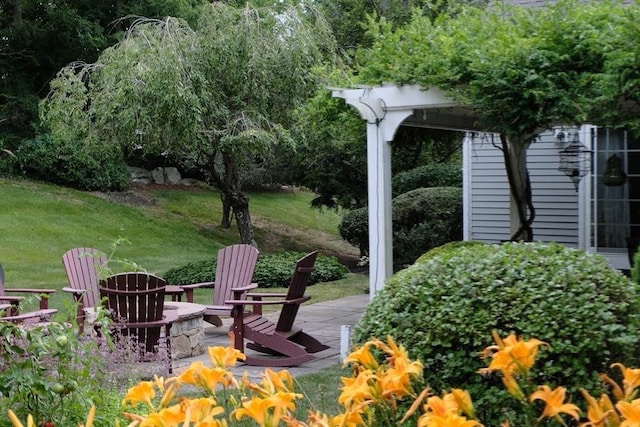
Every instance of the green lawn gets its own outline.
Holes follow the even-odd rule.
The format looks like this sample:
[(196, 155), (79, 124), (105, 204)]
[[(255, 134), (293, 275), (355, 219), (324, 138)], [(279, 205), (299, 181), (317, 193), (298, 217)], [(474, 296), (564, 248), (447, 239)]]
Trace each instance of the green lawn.
[[(0, 178), (0, 231), (3, 237), (0, 247), (0, 261), (6, 272), (6, 287), (44, 287), (60, 289), (67, 284), (60, 257), (67, 250), (78, 246), (94, 247), (110, 253), (114, 242), (123, 237), (130, 243), (117, 246), (113, 258), (131, 260), (152, 272), (161, 275), (169, 269), (193, 261), (213, 257), (222, 246), (239, 242), (235, 222), (230, 230), (220, 228), (221, 205), (218, 193), (210, 190), (154, 189), (144, 194), (153, 200), (153, 204), (123, 204), (98, 195), (31, 181)], [(256, 237), (261, 252), (266, 253), (282, 250), (319, 250), (330, 255), (343, 251), (357, 256), (357, 251), (339, 238), (337, 230), (341, 215), (327, 210), (320, 211), (309, 207), (314, 194), (302, 191), (249, 194), (251, 214), (256, 227)], [(308, 288), (314, 301), (331, 299), (350, 294), (364, 292), (367, 288), (367, 278), (359, 275), (351, 275), (344, 281), (318, 285)], [(72, 312), (71, 296), (57, 291), (49, 302), (51, 306), (65, 312)], [(211, 296), (199, 291), (196, 299), (205, 303)]]

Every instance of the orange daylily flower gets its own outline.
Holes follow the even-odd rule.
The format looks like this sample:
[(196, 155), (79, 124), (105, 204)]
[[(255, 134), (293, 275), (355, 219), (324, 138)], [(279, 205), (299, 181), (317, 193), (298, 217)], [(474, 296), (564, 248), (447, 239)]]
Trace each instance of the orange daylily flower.
[(190, 364), (190, 366), (178, 376), (177, 375), (176, 380), (180, 383), (193, 385), (197, 385), (198, 377), (198, 373), (204, 368), (204, 364), (199, 361)]
[(246, 356), (241, 352), (232, 347), (234, 346), (226, 347), (217, 346), (215, 347), (208, 347), (208, 354), (211, 361), (214, 366), (220, 368), (224, 368), (231, 367), (235, 366), (238, 360), (245, 360)]
[(150, 381), (143, 381), (138, 384), (130, 388), (122, 402), (122, 405), (124, 405), (128, 402), (133, 406), (139, 403), (146, 403), (149, 407), (153, 407), (152, 400), (155, 396), (154, 382)]
[(512, 333), (502, 341), (495, 331), (492, 334), (496, 345), (489, 346), (483, 351), (482, 356), (484, 358), (493, 357), (488, 367), (478, 370), (482, 374), (486, 374), (495, 371), (500, 371), (505, 375), (526, 374), (534, 364), (537, 353), (538, 347), (547, 344), (537, 339), (523, 340), (519, 339)]
[(425, 412), (439, 417), (443, 417), (447, 414), (452, 413), (459, 413), (459, 407), (455, 399), (450, 395), (445, 395), (443, 398), (436, 396), (429, 397), (424, 407)]
[(630, 402), (625, 401), (621, 401), (617, 402), (615, 406), (619, 411), (622, 416), (623, 420), (619, 427), (640, 427), (640, 399), (636, 399)]
[(623, 375), (623, 399), (618, 400), (626, 400), (628, 401), (633, 400), (636, 394), (635, 391), (640, 385), (640, 369), (626, 368), (623, 364), (619, 363), (614, 363), (611, 367), (618, 367)]
[(392, 337), (388, 335), (387, 340), (387, 344), (377, 339), (373, 338), (371, 341), (373, 345), (388, 354), (388, 362), (390, 365), (394, 365), (397, 359), (401, 359), (408, 360), (409, 358), (408, 354), (406, 350), (403, 346), (398, 346)]
[(432, 414), (426, 414), (419, 418), (417, 427), (482, 427), (482, 424), (475, 420), (470, 420), (464, 417), (454, 413), (448, 413), (443, 416), (436, 416)]
[(471, 396), (469, 394), (466, 390), (458, 389), (453, 389), (450, 394), (456, 402), (459, 408), (466, 416), (470, 418), (474, 418), (474, 408), (471, 400)]
[(620, 422), (619, 416), (615, 410), (611, 401), (608, 395), (602, 394), (601, 398), (597, 400), (584, 389), (580, 389), (580, 391), (587, 403), (587, 418), (589, 422), (581, 424), (581, 427), (590, 427), (601, 426), (610, 427), (619, 426)]
[(201, 386), (211, 393), (215, 393), (216, 388), (219, 384), (227, 388), (233, 384), (233, 377), (227, 370), (218, 367), (210, 368), (203, 367), (196, 375), (197, 385)]
[(559, 414), (564, 413), (578, 420), (580, 411), (580, 410), (576, 405), (564, 402), (566, 394), (566, 389), (563, 387), (558, 387), (554, 390), (551, 390), (549, 386), (543, 385), (538, 387), (538, 390), (531, 394), (530, 401), (541, 400), (546, 404), (542, 414), (537, 420), (541, 420), (546, 417), (549, 418), (555, 418), (562, 422)]
[(342, 391), (338, 399), (339, 403), (347, 406), (354, 402), (358, 403), (372, 399), (371, 386), (368, 381), (375, 377), (375, 374), (369, 370), (360, 372), (355, 378), (342, 377), (343, 386)]
[[(25, 427), (12, 410), (8, 410), (8, 415), (14, 427)], [(32, 416), (30, 413), (27, 418), (27, 427), (35, 427), (34, 421)]]
[(377, 370), (379, 366), (378, 362), (373, 355), (370, 350), (370, 346), (368, 343), (353, 351), (344, 359), (343, 366), (345, 366), (351, 363), (356, 363), (365, 368), (366, 369)]
[(294, 411), (295, 407), (293, 400), (299, 396), (297, 393), (278, 392), (273, 395), (266, 398), (255, 397), (250, 400), (243, 402), (243, 407), (235, 410), (233, 414), (237, 420), (247, 417), (251, 418), (260, 425), (264, 425), (268, 422), (271, 425), (278, 425), (282, 416), (286, 415), (288, 410)]

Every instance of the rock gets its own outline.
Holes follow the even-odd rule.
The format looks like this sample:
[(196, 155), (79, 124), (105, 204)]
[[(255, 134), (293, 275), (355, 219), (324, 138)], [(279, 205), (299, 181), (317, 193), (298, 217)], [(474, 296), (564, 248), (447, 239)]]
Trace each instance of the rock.
[(165, 183), (169, 185), (179, 185), (182, 178), (177, 168), (173, 167), (165, 167), (164, 170)]
[(156, 167), (151, 173), (153, 180), (156, 184), (161, 184), (159, 185), (165, 184), (165, 180), (164, 169), (161, 167)]
[(137, 167), (129, 167), (130, 175), (132, 183), (145, 184), (150, 184), (153, 179), (151, 172), (145, 169)]

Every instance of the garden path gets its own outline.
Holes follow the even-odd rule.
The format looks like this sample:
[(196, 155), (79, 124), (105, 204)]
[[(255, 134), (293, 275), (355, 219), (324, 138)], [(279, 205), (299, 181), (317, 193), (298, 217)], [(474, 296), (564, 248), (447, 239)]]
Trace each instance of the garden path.
[[(331, 348), (315, 354), (316, 358), (297, 367), (279, 368), (271, 368), (275, 370), (288, 370), (294, 377), (314, 373), (328, 367), (341, 363), (340, 347), (342, 326), (347, 325), (352, 329), (362, 315), (370, 299), (368, 294), (362, 294), (324, 302), (302, 305), (296, 317), (296, 325)], [(205, 348), (212, 346), (231, 346), (231, 340), (228, 334), (232, 319), (223, 319), (224, 323), (221, 327), (210, 326), (206, 322), (204, 341)], [(204, 354), (193, 357), (173, 361), (174, 373), (180, 373), (195, 361), (202, 361), (206, 366), (210, 366), (208, 355)], [(245, 371), (249, 374), (249, 378), (253, 380), (259, 380), (264, 367), (245, 365), (240, 363), (233, 370), (236, 378), (240, 378)], [(265, 315), (265, 317), (277, 318), (280, 312)]]

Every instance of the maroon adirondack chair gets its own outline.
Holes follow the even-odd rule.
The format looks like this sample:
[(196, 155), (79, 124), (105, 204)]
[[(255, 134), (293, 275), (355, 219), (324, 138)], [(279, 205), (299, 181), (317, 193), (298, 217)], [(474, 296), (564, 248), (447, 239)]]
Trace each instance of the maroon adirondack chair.
[(214, 288), (212, 304), (205, 306), (204, 320), (216, 326), (222, 326), (221, 316), (230, 317), (232, 308), (226, 301), (232, 298), (231, 288), (242, 288), (246, 291), (257, 287), (257, 284), (251, 284), (259, 253), (255, 247), (245, 244), (235, 244), (220, 249), (217, 256), (215, 277), (213, 282), (205, 282), (179, 286), (186, 291), (187, 301), (193, 303), (194, 299), (193, 290), (199, 288)]
[[(37, 295), (39, 299), (39, 310), (49, 310), (48, 305), (48, 301), (51, 294), (55, 292), (55, 289), (29, 288), (5, 288), (5, 274), (2, 266), (0, 263), (0, 304), (6, 303), (11, 305), (6, 311), (7, 316), (16, 316), (20, 314), (20, 301), (25, 298), (21, 296), (13, 296), (8, 294), (20, 293), (25, 294)], [(54, 314), (57, 310), (53, 310)]]
[[(164, 303), (166, 283), (163, 279), (152, 274), (135, 272), (137, 273), (122, 273), (114, 275), (100, 281), (99, 290), (103, 306), (109, 311), (113, 322), (110, 326), (111, 332), (116, 340), (122, 337), (131, 337), (133, 341), (126, 344), (137, 345), (136, 359), (140, 361), (149, 361), (158, 360), (166, 362), (167, 372), (172, 373), (171, 358), (170, 333), (171, 323), (177, 319), (176, 310), (164, 310)], [(165, 352), (160, 351), (163, 344)]]
[[(311, 298), (304, 294), (317, 258), (317, 250), (299, 259), (296, 264), (287, 293), (248, 293), (243, 289), (232, 289), (234, 298), (226, 302), (234, 307), (232, 312), (233, 322), (232, 329), (234, 340), (234, 347), (244, 353), (244, 339), (249, 340), (247, 348), (274, 356), (268, 357), (246, 355), (245, 363), (249, 365), (276, 367), (296, 366), (315, 358), (312, 354), (330, 348), (294, 325), (299, 306)], [(251, 305), (257, 307), (279, 303), (283, 306), (277, 322), (272, 321), (261, 315), (261, 309), (247, 314), (244, 305)], [(263, 300), (263, 298), (280, 298), (277, 300)]]
[(79, 247), (70, 250), (63, 254), (62, 260), (66, 273), (69, 286), (62, 289), (65, 292), (72, 294), (77, 309), (76, 316), (76, 320), (81, 332), (84, 330), (84, 325), (87, 315), (86, 310), (94, 307), (98, 305), (100, 301), (100, 295), (98, 290), (99, 274), (99, 268), (107, 268), (107, 255), (103, 252), (97, 249), (92, 248)]

